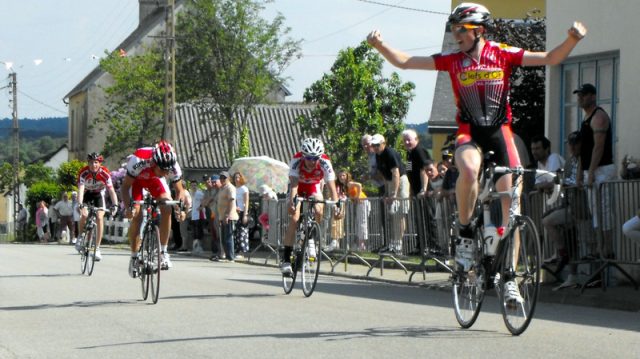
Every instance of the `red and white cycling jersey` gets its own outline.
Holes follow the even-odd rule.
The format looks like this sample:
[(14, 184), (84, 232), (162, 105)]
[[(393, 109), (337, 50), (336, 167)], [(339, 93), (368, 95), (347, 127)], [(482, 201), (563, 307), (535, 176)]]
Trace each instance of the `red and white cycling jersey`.
[(289, 165), (290, 169), (289, 176), (298, 178), (298, 193), (303, 196), (310, 196), (317, 193), (321, 193), (321, 183), (324, 178), (325, 183), (329, 181), (335, 181), (336, 177), (329, 157), (325, 154), (322, 155), (315, 165), (313, 169), (309, 170), (302, 165), (302, 161), (304, 158), (303, 152), (298, 152), (293, 157)]
[(109, 170), (105, 166), (100, 166), (96, 173), (90, 172), (89, 166), (85, 166), (79, 171), (78, 180), (78, 186), (83, 185), (85, 192), (100, 193), (104, 193), (106, 188), (112, 188), (113, 184)]
[(464, 124), (475, 126), (496, 126), (504, 124), (510, 124), (512, 120), (511, 109), (509, 101), (510, 76), (512, 72), (512, 67), (521, 65), (524, 52), (522, 49), (491, 41), (487, 41), (481, 52), (479, 61), (477, 62), (463, 52), (459, 51), (453, 53), (433, 55), (437, 71), (449, 71), (457, 108), (456, 120), (459, 125)]
[[(153, 147), (146, 147), (136, 150), (134, 153), (128, 160), (126, 169), (128, 175), (134, 178), (142, 180), (148, 180), (157, 177), (153, 171), (152, 166)], [(181, 179), (182, 175), (181, 169), (177, 161), (169, 172), (168, 177), (171, 182), (175, 182)]]

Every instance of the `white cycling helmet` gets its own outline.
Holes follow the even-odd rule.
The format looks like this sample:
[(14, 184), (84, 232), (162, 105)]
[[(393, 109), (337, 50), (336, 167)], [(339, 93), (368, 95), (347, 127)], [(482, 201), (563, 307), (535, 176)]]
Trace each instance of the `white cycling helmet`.
[(467, 24), (484, 25), (486, 26), (491, 19), (491, 15), (488, 9), (484, 6), (479, 4), (473, 3), (460, 3), (451, 13), (448, 19), (448, 24)]
[(324, 146), (321, 140), (314, 138), (307, 138), (302, 141), (301, 151), (304, 156), (315, 157), (320, 157), (324, 152)]
[(168, 170), (172, 169), (176, 162), (176, 155), (171, 144), (163, 140), (161, 140), (155, 147), (153, 151), (153, 159), (157, 166), (164, 170)]

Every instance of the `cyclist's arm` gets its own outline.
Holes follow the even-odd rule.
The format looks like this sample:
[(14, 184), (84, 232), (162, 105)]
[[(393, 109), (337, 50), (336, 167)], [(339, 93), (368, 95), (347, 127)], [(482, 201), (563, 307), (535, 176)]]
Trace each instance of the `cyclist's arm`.
[(77, 201), (79, 205), (83, 204), (83, 200), (85, 188), (84, 183), (79, 183), (78, 185), (78, 189), (77, 193), (78, 193), (77, 197)]
[(121, 195), (125, 208), (129, 208), (131, 205), (131, 198), (130, 193), (129, 193), (133, 183), (136, 179), (127, 174), (124, 178), (123, 182), (121, 186)]
[(180, 180), (173, 182), (174, 189), (176, 190), (176, 200), (178, 200), (182, 201), (185, 207), (185, 211), (189, 212), (188, 211), (191, 207), (192, 206), (191, 199), (184, 187), (181, 180)]
[(115, 191), (114, 187), (110, 187), (108, 188), (112, 203), (113, 206), (117, 206), (118, 204), (118, 200), (117, 195)]
[(290, 190), (290, 200), (293, 201), (293, 199), (297, 196), (298, 188), (298, 177), (289, 176)]
[(382, 40), (382, 36), (378, 30), (373, 30), (367, 37), (368, 43), (372, 46), (388, 61), (395, 66), (402, 69), (412, 69), (435, 70), (435, 62), (432, 56), (412, 56), (400, 50), (395, 49), (391, 47)]
[(587, 33), (587, 29), (579, 22), (575, 22), (572, 27), (568, 31), (568, 35), (564, 42), (563, 42), (552, 50), (548, 52), (535, 52), (525, 51), (522, 60), (522, 66), (534, 66), (555, 65), (559, 64), (566, 59), (576, 45)]

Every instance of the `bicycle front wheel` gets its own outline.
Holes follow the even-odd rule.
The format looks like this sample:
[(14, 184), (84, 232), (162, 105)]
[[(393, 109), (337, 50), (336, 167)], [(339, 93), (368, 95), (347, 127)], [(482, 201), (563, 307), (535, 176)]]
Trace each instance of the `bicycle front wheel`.
[(147, 275), (148, 269), (147, 270), (150, 259), (148, 247), (149, 247), (149, 242), (145, 238), (147, 235), (147, 231), (145, 228), (138, 255), (138, 276), (141, 282), (142, 295), (142, 299), (145, 300), (148, 298), (150, 283), (149, 279)]
[(295, 249), (294, 250), (290, 259), (292, 267), (292, 274), (282, 274), (282, 278), (283, 288), (285, 294), (290, 294), (294, 286), (296, 279), (298, 268), (298, 259), (301, 254)]
[(87, 254), (87, 275), (91, 276), (93, 272), (95, 261), (95, 255), (97, 246), (96, 241), (96, 234), (93, 228), (87, 232), (85, 240), (85, 246)]
[(314, 222), (304, 242), (301, 261), (302, 263), (302, 287), (304, 295), (308, 297), (312, 295), (315, 289), (320, 269), (321, 256), (320, 253), (320, 242), (321, 238), (319, 225)]
[[(501, 300), (501, 309), (506, 327), (513, 335), (519, 335), (525, 331), (532, 320), (538, 297), (540, 282), (541, 252), (537, 228), (530, 217), (520, 215), (516, 220), (517, 227), (510, 235), (501, 270), (501, 277), (499, 289), (499, 293)], [(505, 290), (508, 281), (514, 281), (520, 293), (521, 299), (515, 300), (506, 295)]]
[(81, 264), (81, 273), (84, 274), (86, 273), (88, 261), (88, 256), (87, 243), (85, 239), (91, 230), (85, 231), (85, 235), (77, 239), (81, 242), (78, 248), (80, 248)]
[(452, 295), (454, 311), (457, 320), (460, 326), (465, 329), (470, 328), (475, 322), (480, 312), (484, 297), (484, 283), (485, 271), (481, 261), (482, 248), (479, 234), (476, 234), (476, 255), (475, 264), (472, 269), (466, 272), (459, 268), (452, 274)]
[(149, 265), (147, 273), (151, 288), (152, 301), (155, 305), (159, 298), (160, 280), (161, 252), (160, 245), (159, 230), (157, 226), (153, 226), (151, 231), (145, 233), (148, 237), (145, 239), (148, 243), (147, 249), (149, 260)]

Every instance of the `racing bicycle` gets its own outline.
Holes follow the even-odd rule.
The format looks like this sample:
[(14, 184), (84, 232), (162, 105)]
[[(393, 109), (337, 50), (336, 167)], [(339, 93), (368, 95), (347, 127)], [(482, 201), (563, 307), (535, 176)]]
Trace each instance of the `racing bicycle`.
[(147, 193), (143, 200), (137, 201), (133, 201), (133, 204), (139, 204), (142, 212), (142, 239), (138, 254), (137, 272), (141, 282), (142, 296), (143, 300), (147, 300), (149, 291), (151, 291), (152, 301), (155, 305), (159, 298), (160, 281), (161, 261), (162, 254), (160, 240), (159, 230), (160, 206), (168, 206), (179, 205), (182, 210), (182, 202), (173, 200), (157, 200)]
[[(538, 232), (534, 223), (530, 217), (520, 214), (520, 189), (525, 173), (533, 173), (537, 176), (552, 176), (555, 183), (553, 192), (547, 200), (547, 204), (553, 204), (559, 196), (560, 190), (559, 178), (556, 173), (537, 169), (531, 169), (502, 167), (488, 162), (489, 155), (485, 158), (484, 169), (481, 173), (480, 183), (481, 189), (470, 224), (474, 234), (472, 239), (463, 239), (453, 233), (456, 251), (465, 251), (468, 261), (465, 266), (457, 262), (451, 275), (453, 304), (456, 318), (461, 328), (470, 328), (475, 322), (479, 314), (487, 290), (495, 288), (501, 307), (501, 311), (506, 328), (514, 335), (520, 335), (525, 331), (533, 318), (540, 286), (541, 250)], [(506, 196), (511, 198), (508, 226), (498, 229), (490, 223), (490, 204), (496, 200), (500, 205), (500, 199)], [(513, 184), (510, 190), (502, 192), (496, 191), (494, 177), (498, 174), (513, 174)], [(514, 281), (522, 297), (522, 301), (514, 300), (505, 294), (506, 286), (511, 286), (510, 281)]]
[(90, 205), (85, 205), (88, 211), (88, 215), (84, 227), (84, 235), (79, 238), (80, 243), (76, 247), (81, 257), (81, 273), (90, 276), (92, 275), (94, 269), (95, 259), (95, 255), (97, 248), (96, 230), (97, 216), (98, 211), (100, 210), (104, 211), (104, 209)]
[(284, 293), (290, 294), (294, 286), (297, 276), (299, 270), (301, 274), (302, 289), (305, 296), (308, 297), (312, 295), (315, 289), (320, 269), (321, 255), (321, 241), (323, 237), (321, 227), (315, 220), (315, 204), (335, 204), (335, 201), (319, 200), (312, 198), (306, 198), (296, 197), (293, 203), (302, 203), (301, 213), (296, 232), (296, 239), (292, 253), (291, 258), (292, 273), (282, 275)]

